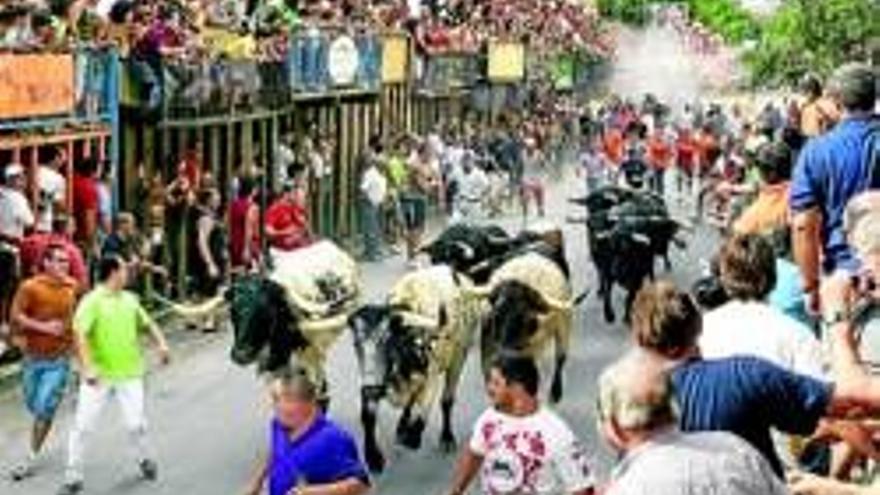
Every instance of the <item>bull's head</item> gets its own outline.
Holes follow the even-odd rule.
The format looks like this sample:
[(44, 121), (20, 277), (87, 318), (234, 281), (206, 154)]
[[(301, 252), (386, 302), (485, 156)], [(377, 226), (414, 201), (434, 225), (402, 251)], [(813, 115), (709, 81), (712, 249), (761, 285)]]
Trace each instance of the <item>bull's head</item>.
[(459, 271), (464, 271), (476, 262), (476, 253), (474, 248), (470, 245), (463, 241), (449, 241), (440, 239), (422, 247), (419, 251), (428, 254), (432, 264), (437, 265), (443, 264), (448, 265)]
[(483, 320), (483, 336), (495, 345), (509, 351), (518, 352), (525, 351), (540, 327), (541, 319), (553, 311), (566, 310), (571, 308), (571, 302), (557, 301), (547, 297), (536, 290), (518, 281), (507, 281), (500, 284), (492, 290), (488, 296), (490, 307)]
[(387, 389), (396, 394), (410, 395), (408, 392), (418, 388), (418, 382), (426, 378), (430, 363), (431, 347), (436, 330), (445, 324), (445, 310), (441, 309), (439, 318), (435, 319), (413, 312), (405, 305), (366, 305), (349, 317), (349, 324), (353, 333), (364, 385)]
[(268, 279), (254, 275), (250, 275), (238, 278), (225, 295), (230, 305), (230, 313), (234, 334), (231, 358), (237, 364), (244, 366), (251, 364), (261, 358), (260, 369), (271, 371), (288, 365), (291, 353), (309, 344), (296, 324), (301, 320), (301, 316), (288, 302), (285, 291), (280, 285)]

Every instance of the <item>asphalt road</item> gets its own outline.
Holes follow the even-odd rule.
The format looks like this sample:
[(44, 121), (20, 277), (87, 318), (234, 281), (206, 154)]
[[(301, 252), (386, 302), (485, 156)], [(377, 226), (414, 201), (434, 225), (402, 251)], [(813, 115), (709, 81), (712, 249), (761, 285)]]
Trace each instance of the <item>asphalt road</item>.
[[(160, 480), (153, 484), (140, 483), (116, 406), (109, 406), (87, 452), (86, 493), (98, 495), (181, 494), (204, 495), (241, 493), (259, 453), (267, 446), (269, 411), (267, 396), (253, 370), (235, 367), (228, 358), (229, 335), (179, 338), (174, 363), (166, 369), (154, 369), (148, 377), (148, 415), (160, 467)], [(598, 300), (592, 296), (576, 311), (574, 335), (566, 375), (566, 394), (557, 408), (592, 452), (597, 473), (602, 477), (608, 473), (611, 456), (596, 435), (594, 409), (596, 379), (602, 368), (622, 353), (628, 344), (627, 331), (620, 325), (605, 325)], [(448, 486), (454, 456), (442, 454), (438, 449), (439, 409), (431, 416), (422, 450), (414, 453), (393, 447), (392, 434), (398, 412), (386, 406), (380, 412), (380, 433), (391, 465), (375, 483), (373, 492), (385, 495), (440, 495)], [(73, 402), (68, 395), (36, 477), (19, 484), (10, 483), (4, 472), (25, 454), (28, 422), (16, 390), (0, 398), (0, 466), (3, 470), (0, 491), (5, 495), (42, 495), (54, 493), (62, 481), (65, 446)], [(334, 348), (327, 367), (332, 395), (330, 415), (360, 437), (358, 380), (351, 340), (347, 333)], [(460, 386), (454, 424), (460, 445), (467, 440), (470, 427), (486, 404), (475, 352), (471, 356)], [(688, 237), (688, 249), (672, 253), (674, 271), (667, 276), (680, 283), (690, 283), (698, 274), (701, 258), (709, 257), (717, 241), (711, 232), (700, 229)], [(617, 77), (622, 86), (650, 90), (658, 94), (693, 89), (685, 85), (688, 74), (664, 68), (664, 79), (655, 79), (660, 88), (638, 82), (628, 85), (620, 78), (637, 77), (631, 68), (643, 62), (650, 39), (641, 38), (631, 48), (621, 47), (622, 66), (632, 75)], [(566, 240), (576, 291), (595, 286), (595, 277), (588, 258), (584, 228), (566, 224)], [(377, 300), (405, 270), (403, 261), (398, 258), (364, 267), (368, 296)], [(547, 219), (561, 223), (577, 209), (568, 205), (565, 198), (577, 190), (578, 181), (570, 176), (552, 189)], [(670, 51), (669, 38), (656, 33), (645, 36), (658, 36), (656, 47)], [(508, 228), (519, 228), (522, 220), (514, 216), (503, 221)], [(624, 298), (618, 293), (618, 306)]]

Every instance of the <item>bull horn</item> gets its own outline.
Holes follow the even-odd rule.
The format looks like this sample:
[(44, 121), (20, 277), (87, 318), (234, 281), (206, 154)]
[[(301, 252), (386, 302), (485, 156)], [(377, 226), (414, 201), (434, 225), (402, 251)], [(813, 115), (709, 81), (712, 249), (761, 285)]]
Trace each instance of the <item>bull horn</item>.
[(462, 289), (464, 293), (470, 296), (477, 298), (487, 298), (491, 293), (492, 289), (487, 285), (483, 286), (479, 286), (467, 287)]
[(223, 305), (225, 301), (223, 295), (219, 295), (200, 304), (187, 304), (175, 303), (170, 301), (168, 302), (171, 312), (187, 319), (193, 319), (210, 314), (216, 311)]
[(566, 301), (559, 300), (547, 295), (542, 293), (541, 295), (545, 303), (552, 309), (558, 311), (568, 311), (572, 309), (575, 303), (572, 300)]
[(413, 326), (429, 329), (434, 329), (439, 327), (440, 323), (438, 319), (429, 317), (410, 311), (401, 311), (399, 314), (406, 323)]
[(316, 333), (334, 330), (344, 327), (348, 322), (348, 314), (343, 313), (338, 315), (331, 317), (314, 320), (304, 320), (299, 323), (299, 327), (303, 332)]
[(468, 260), (473, 259), (476, 253), (473, 247), (464, 242), (460, 241), (457, 241), (453, 244), (462, 250), (463, 257)]
[(684, 221), (673, 218), (670, 218), (674, 223), (678, 225), (681, 229), (689, 233), (693, 233), (695, 230), (694, 226), (689, 222)]
[(295, 290), (288, 290), (286, 292), (288, 296), (296, 307), (303, 312), (310, 314), (325, 314), (329, 311), (329, 306), (325, 304), (321, 304), (310, 300), (300, 294)]
[(481, 270), (488, 269), (491, 265), (490, 260), (487, 259), (473, 266), (468, 270), (468, 274), (471, 275)]

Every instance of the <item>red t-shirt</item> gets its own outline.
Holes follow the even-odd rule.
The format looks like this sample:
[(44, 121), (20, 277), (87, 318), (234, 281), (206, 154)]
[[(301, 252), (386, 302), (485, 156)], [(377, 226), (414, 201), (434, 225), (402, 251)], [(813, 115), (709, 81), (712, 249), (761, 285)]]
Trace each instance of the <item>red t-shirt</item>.
[(91, 214), (96, 220), (99, 207), (99, 195), (96, 182), (93, 178), (79, 175), (75, 175), (73, 179), (73, 186), (72, 190), (73, 198), (73, 214), (76, 228), (74, 236), (77, 241), (90, 241), (90, 239), (85, 239), (87, 220)]
[(88, 275), (83, 256), (81, 252), (67, 237), (58, 234), (38, 232), (25, 237), (20, 246), (20, 262), (24, 275), (30, 277), (40, 272), (40, 265), (46, 248), (51, 244), (63, 245), (65, 253), (70, 261), (69, 268), (69, 275), (80, 285), (80, 289), (88, 289)]
[(664, 169), (668, 166), (672, 153), (671, 147), (663, 137), (655, 134), (648, 140), (647, 147), (647, 156), (649, 165), (657, 169)]
[(278, 231), (282, 231), (294, 228), (291, 234), (270, 236), (269, 241), (272, 247), (283, 250), (292, 250), (310, 244), (307, 228), (308, 224), (308, 218), (306, 209), (303, 205), (283, 200), (279, 200), (269, 207), (266, 213), (266, 225)]
[(678, 166), (688, 172), (689, 172), (693, 169), (696, 150), (696, 147), (693, 139), (688, 136), (680, 136), (676, 144), (676, 148), (678, 157)]

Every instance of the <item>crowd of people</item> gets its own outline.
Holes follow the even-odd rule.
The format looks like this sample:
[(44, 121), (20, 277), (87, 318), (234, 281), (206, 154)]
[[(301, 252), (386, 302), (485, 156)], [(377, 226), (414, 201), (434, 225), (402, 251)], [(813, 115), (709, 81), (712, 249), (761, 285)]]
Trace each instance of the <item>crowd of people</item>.
[[(521, 0), (514, 3), (497, 1), (468, 2), (459, 0), (440, 2), (416, 0), (327, 1), (323, 0), (29, 0), (0, 7), (0, 52), (48, 52), (87, 48), (77, 59), (79, 95), (101, 87), (102, 58), (87, 54), (113, 45), (129, 63), (130, 73), (139, 84), (146, 110), (158, 111), (163, 103), (178, 105), (198, 103), (198, 108), (218, 101), (240, 106), (254, 101), (257, 96), (277, 98), (292, 81), (285, 71), (294, 71), (309, 88), (320, 78), (318, 45), (310, 42), (303, 45), (308, 60), (297, 62), (292, 55), (298, 49), (296, 40), (313, 39), (322, 33), (375, 34), (391, 31), (406, 32), (415, 40), (417, 67), (426, 67), (426, 58), (447, 53), (479, 55), (493, 39), (527, 43), (538, 60), (549, 60), (557, 54), (575, 51), (603, 58), (611, 54), (612, 42), (597, 13), (577, 2)], [(306, 64), (296, 69), (289, 66)]]
[(231, 45), (220, 51), (245, 55), (260, 53), (270, 56), (280, 46), (276, 37), (289, 35), (297, 30), (314, 26), (338, 29), (345, 27), (375, 30), (408, 30), (417, 36), (420, 48), (426, 53), (451, 52), (475, 52), (491, 39), (522, 40), (539, 47), (572, 50), (605, 51), (610, 49), (610, 41), (600, 28), (599, 15), (576, 2), (521, 0), (514, 2), (487, 1), (471, 2), (461, 1), (383, 0), (334, 2), (318, 0), (173, 0), (169, 1), (93, 0), (26, 0), (4, 7), (0, 14), (0, 48), (11, 51), (48, 51), (68, 48), (78, 43), (97, 44), (112, 42), (127, 50), (147, 41), (141, 38), (162, 37), (161, 43), (198, 50), (213, 44), (217, 37), (240, 34), (245, 38), (227, 39)]

